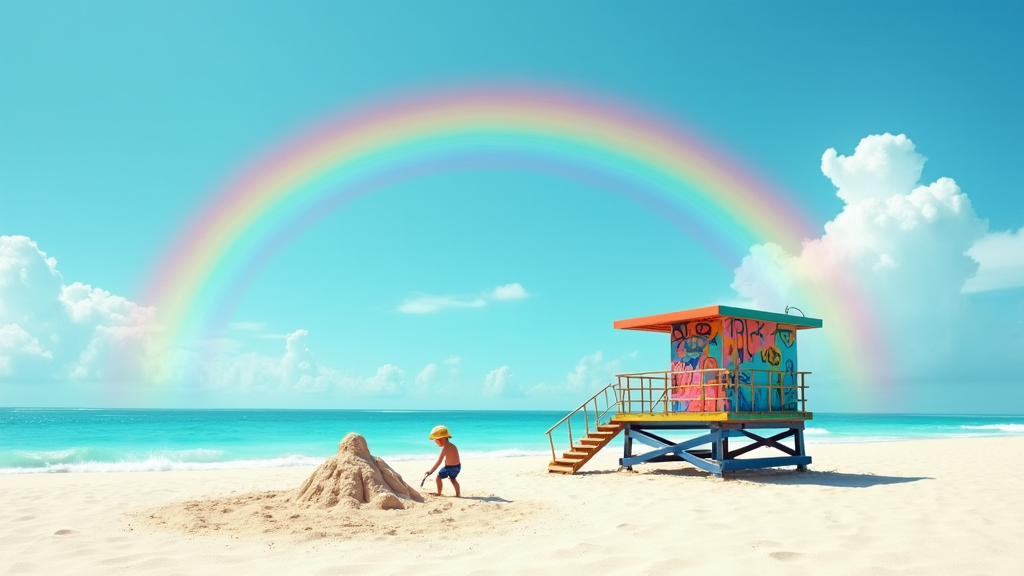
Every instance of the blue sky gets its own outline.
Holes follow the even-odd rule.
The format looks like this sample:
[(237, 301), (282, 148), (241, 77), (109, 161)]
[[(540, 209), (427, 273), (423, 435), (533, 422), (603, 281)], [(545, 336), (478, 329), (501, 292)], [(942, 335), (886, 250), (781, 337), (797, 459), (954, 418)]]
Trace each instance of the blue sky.
[[(553, 85), (617, 100), (688, 126), (782, 188), (810, 213), (831, 253), (861, 278), (894, 341), (895, 383), (883, 391), (849, 379), (813, 335), (801, 361), (815, 373), (814, 410), (1024, 412), (1024, 116), (1024, 4), (989, 1), (983, 9), (964, 2), (644, 2), (5, 2), (0, 5), (0, 233), (6, 237), (0, 263), (0, 405), (136, 405), (481, 408), (568, 408), (615, 372), (666, 369), (667, 336), (612, 331), (612, 320), (729, 301), (750, 301), (770, 309), (794, 301), (763, 284), (758, 265), (795, 271), (816, 266), (815, 254), (771, 255), (755, 247), (747, 261), (722, 262), (700, 252), (693, 238), (656, 213), (600, 190), (538, 174), (476, 171), (441, 174), (383, 189), (325, 217), (274, 257), (237, 304), (219, 366), (161, 385), (162, 395), (137, 397), (102, 383), (109, 339), (139, 305), (141, 285), (166, 246), (220, 184), (262, 152), (331, 115), (395, 96), (469, 84)], [(424, 296), (470, 301), (516, 283), (526, 297), (422, 314), (403, 313), (402, 305)], [(102, 290), (74, 308), (75, 282)], [(822, 155), (831, 148), (846, 159), (823, 172)], [(892, 176), (920, 171), (915, 183)]]

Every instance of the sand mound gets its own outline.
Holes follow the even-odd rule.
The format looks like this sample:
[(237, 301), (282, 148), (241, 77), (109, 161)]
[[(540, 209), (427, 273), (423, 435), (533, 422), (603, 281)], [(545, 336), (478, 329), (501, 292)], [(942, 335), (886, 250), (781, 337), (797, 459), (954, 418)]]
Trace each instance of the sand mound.
[(382, 509), (404, 509), (403, 500), (423, 503), (423, 497), (404, 481), (401, 476), (380, 458), (371, 455), (364, 437), (355, 433), (349, 433), (340, 441), (338, 453), (321, 464), (314, 472), (290, 497), (292, 501), (310, 506), (333, 507), (340, 505), (357, 507), (367, 503)]
[[(384, 461), (371, 455), (364, 437), (350, 433), (340, 442), (338, 453), (326, 460), (295, 489), (224, 494), (216, 497), (175, 502), (135, 513), (132, 517), (153, 526), (193, 535), (218, 533), (238, 537), (251, 537), (296, 540), (346, 540), (364, 535), (420, 537), (457, 530), (464, 535), (504, 533), (536, 508), (532, 504), (513, 503), (493, 494), (476, 494), (466, 489), (460, 499), (434, 497), (426, 500)], [(261, 471), (238, 471), (232, 478), (257, 477)], [(305, 473), (292, 476), (282, 486), (295, 486)], [(428, 463), (406, 463), (404, 470), (418, 469)], [(212, 471), (196, 473), (216, 477), (230, 472)], [(540, 466), (532, 475), (547, 474)], [(288, 471), (279, 470), (274, 475), (283, 476)]]

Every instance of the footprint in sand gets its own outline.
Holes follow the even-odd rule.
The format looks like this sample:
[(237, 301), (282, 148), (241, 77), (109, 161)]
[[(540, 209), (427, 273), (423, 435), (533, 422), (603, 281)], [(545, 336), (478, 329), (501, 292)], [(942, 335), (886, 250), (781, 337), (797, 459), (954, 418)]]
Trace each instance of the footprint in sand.
[(73, 534), (74, 532), (73, 530), (67, 529), (61, 529), (54, 532), (54, 535), (60, 536)]
[(771, 557), (777, 560), (784, 561), (793, 561), (797, 560), (803, 556), (803, 554), (794, 552), (784, 551), (778, 551), (767, 554)]

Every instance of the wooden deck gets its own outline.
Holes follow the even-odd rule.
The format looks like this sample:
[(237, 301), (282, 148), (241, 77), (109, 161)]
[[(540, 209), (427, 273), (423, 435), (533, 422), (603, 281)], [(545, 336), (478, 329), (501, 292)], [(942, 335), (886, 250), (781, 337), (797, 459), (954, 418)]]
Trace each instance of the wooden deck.
[(750, 412), (737, 412), (717, 411), (715, 412), (675, 412), (635, 413), (621, 412), (617, 413), (611, 418), (611, 422), (630, 423), (663, 422), (759, 422), (782, 421), (805, 421), (813, 419), (813, 413), (796, 411)]

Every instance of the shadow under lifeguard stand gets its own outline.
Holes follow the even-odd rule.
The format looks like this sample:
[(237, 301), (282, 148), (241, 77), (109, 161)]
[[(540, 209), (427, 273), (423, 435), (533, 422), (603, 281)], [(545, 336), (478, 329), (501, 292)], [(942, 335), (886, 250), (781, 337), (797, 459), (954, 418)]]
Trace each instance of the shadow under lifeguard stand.
[[(548, 430), (552, 453), (549, 472), (573, 474), (620, 433), (624, 432), (622, 466), (629, 468), (645, 462), (684, 461), (720, 477), (724, 471), (794, 465), (804, 471), (812, 459), (806, 454), (803, 435), (804, 423), (813, 416), (806, 408), (806, 372), (798, 371), (797, 331), (823, 326), (819, 319), (718, 305), (658, 315), (616, 321), (613, 327), (620, 329), (662, 332), (670, 334), (670, 370), (617, 375), (617, 382), (609, 384)], [(557, 456), (554, 437), (564, 428), (568, 438), (568, 450)], [(681, 442), (668, 439), (662, 435), (675, 430), (697, 435)], [(762, 447), (777, 452), (773, 456), (740, 458)], [(742, 438), (751, 442), (730, 448), (729, 438)], [(645, 444), (650, 450), (636, 455), (633, 443)], [(754, 431), (782, 430), (769, 437)]]

